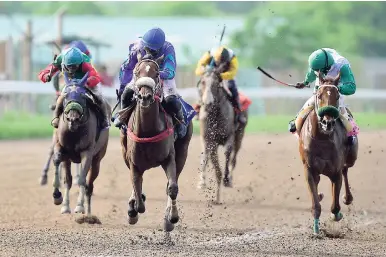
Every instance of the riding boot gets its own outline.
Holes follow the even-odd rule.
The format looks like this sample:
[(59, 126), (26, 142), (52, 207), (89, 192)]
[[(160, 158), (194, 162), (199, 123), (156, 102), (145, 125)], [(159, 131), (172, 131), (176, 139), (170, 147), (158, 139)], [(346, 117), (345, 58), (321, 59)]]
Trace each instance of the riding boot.
[(292, 120), (289, 122), (288, 128), (289, 132), (294, 133), (296, 132), (296, 126), (295, 122), (296, 118)]
[(245, 117), (241, 114), (241, 106), (240, 104), (238, 91), (234, 80), (229, 80), (228, 83), (228, 87), (232, 94), (231, 102), (233, 107), (237, 110), (235, 110), (236, 121), (237, 121), (242, 124), (245, 124), (247, 121)]
[(60, 95), (57, 99), (55, 109), (53, 113), (53, 119), (51, 123), (51, 124), (54, 128), (58, 128), (59, 122), (59, 118), (60, 116), (63, 112), (63, 104), (65, 97), (64, 95)]
[(165, 108), (167, 112), (172, 114), (178, 120), (176, 125), (178, 138), (184, 138), (187, 132), (187, 127), (183, 113), (182, 106), (181, 102), (178, 99), (175, 95), (171, 95), (165, 98)]
[[(134, 94), (134, 90), (128, 87), (126, 87), (123, 92), (121, 98), (121, 110), (122, 110), (130, 106), (132, 103), (133, 98)], [(115, 127), (120, 128), (124, 125), (124, 121), (121, 121), (118, 114), (116, 114), (112, 119), (113, 122)]]
[(101, 123), (100, 124), (102, 128), (106, 128), (110, 126), (110, 123), (108, 117), (109, 117), (108, 112), (107, 104), (101, 93), (97, 91), (93, 91), (95, 97), (95, 101), (98, 109), (99, 115), (101, 119)]

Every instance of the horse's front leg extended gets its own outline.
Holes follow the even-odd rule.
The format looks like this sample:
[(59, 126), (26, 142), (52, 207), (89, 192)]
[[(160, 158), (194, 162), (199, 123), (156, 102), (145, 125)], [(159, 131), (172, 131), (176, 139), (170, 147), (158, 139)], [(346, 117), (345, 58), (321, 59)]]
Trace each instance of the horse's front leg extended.
[(309, 191), (311, 195), (312, 203), (312, 211), (314, 219), (314, 223), (313, 228), (314, 234), (318, 235), (320, 233), (319, 220), (321, 213), (321, 206), (317, 188), (319, 180), (319, 174), (313, 174), (313, 170), (309, 167), (305, 166), (305, 174), (308, 186)]
[(145, 207), (144, 200), (142, 196), (142, 195), (143, 173), (145, 172), (139, 170), (133, 163), (130, 163), (130, 168), (132, 183), (134, 194), (135, 202), (131, 204), (134, 204), (134, 210), (138, 213), (144, 213), (145, 211)]
[(331, 178), (332, 188), (332, 195), (333, 199), (331, 207), (331, 217), (333, 221), (340, 221), (343, 217), (342, 213), (340, 211), (341, 208), (339, 202), (339, 197), (342, 184), (342, 174), (339, 172), (337, 172), (335, 176)]
[(200, 174), (199, 181), (197, 186), (199, 189), (203, 189), (206, 188), (206, 173), (205, 175), (207, 165), (208, 163), (208, 148), (204, 139), (201, 136), (201, 147), (202, 151), (201, 151), (200, 170), (199, 169)]
[(71, 166), (71, 162), (69, 159), (62, 163), (65, 164), (61, 166), (64, 167), (65, 173), (65, 192), (63, 204), (61, 210), (61, 212), (62, 214), (71, 213), (71, 210), (69, 205), (70, 203), (70, 197), (69, 193), (72, 186), (72, 181)]
[[(79, 188), (79, 193), (77, 201), (77, 205), (74, 211), (76, 213), (85, 213), (84, 203), (86, 191), (86, 181), (87, 175), (91, 167), (91, 165), (93, 157), (93, 153), (92, 149), (87, 151), (81, 153), (81, 160), (82, 158), (81, 165), (81, 170), (79, 176), (78, 182)], [(93, 149), (93, 146), (89, 148)]]
[(170, 222), (172, 224), (179, 222), (179, 218), (177, 204), (178, 188), (176, 168), (175, 158), (175, 154), (174, 152), (169, 155), (166, 161), (162, 165), (168, 180), (166, 193), (168, 197), (167, 206), (165, 214), (165, 230), (169, 231), (173, 230), (174, 226), (169, 226), (171, 225), (166, 223)]
[(62, 161), (62, 149), (61, 147), (57, 142), (54, 147), (54, 156), (53, 161), (55, 168), (53, 183), (54, 190), (53, 194), (54, 202), (55, 205), (59, 205), (63, 202), (63, 198), (61, 193), (59, 189), (60, 185), (60, 178), (59, 173), (60, 165)]
[(234, 135), (233, 135), (229, 137), (225, 145), (225, 159), (226, 157), (224, 176), (223, 180), (225, 188), (226, 187), (232, 187), (232, 178), (229, 174), (229, 169), (230, 157), (232, 152), (234, 148)]

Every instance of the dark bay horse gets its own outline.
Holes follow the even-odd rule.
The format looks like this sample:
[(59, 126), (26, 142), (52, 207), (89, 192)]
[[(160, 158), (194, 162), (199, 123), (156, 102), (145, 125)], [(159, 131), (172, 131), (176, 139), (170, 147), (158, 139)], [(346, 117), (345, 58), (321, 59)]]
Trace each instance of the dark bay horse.
[[(98, 121), (94, 99), (92, 92), (85, 85), (88, 75), (87, 73), (80, 81), (75, 79), (70, 81), (65, 72), (66, 92), (65, 90), (64, 111), (60, 117), (59, 127), (55, 130), (54, 163), (56, 169), (53, 183), (54, 189), (53, 197), (56, 205), (63, 203), (61, 213), (71, 213), (69, 205), (69, 192), (72, 185), (71, 162), (77, 163), (81, 163), (81, 169), (78, 184), (80, 189), (76, 208), (75, 207), (74, 213), (85, 213), (84, 202), (85, 195), (87, 199), (87, 215), (91, 218), (91, 198), (93, 191), (95, 178), (97, 178), (100, 170), (100, 163), (105, 155), (109, 138), (109, 129), (100, 129), (98, 125)], [(59, 189), (59, 166), (61, 163), (65, 171), (65, 180), (66, 188), (64, 200)]]
[[(232, 173), (236, 165), (237, 154), (241, 146), (242, 141), (247, 123), (243, 125), (236, 123), (234, 109), (228, 98), (232, 94), (225, 83), (220, 82), (218, 75), (214, 73), (217, 71), (213, 70), (205, 73), (201, 78), (200, 85), (202, 92), (202, 103), (199, 114), (200, 126), (200, 135), (202, 150), (201, 158), (200, 179), (198, 186), (200, 188), (206, 188), (206, 183), (205, 170), (208, 163), (209, 155), (214, 166), (216, 173), (217, 184), (216, 203), (220, 203), (220, 193), (222, 174), (218, 158), (218, 148), (220, 145), (225, 146), (225, 169), (223, 181), (225, 187), (232, 187), (232, 174), (230, 174), (229, 164), (231, 160)], [(247, 110), (240, 113), (248, 119), (248, 114)]]
[(345, 187), (344, 204), (348, 205), (352, 203), (353, 199), (347, 176), (348, 168), (353, 167), (356, 161), (358, 152), (358, 141), (350, 147), (347, 142), (347, 133), (345, 128), (339, 117), (339, 91), (337, 86), (340, 78), (339, 74), (336, 78), (325, 78), (319, 77), (320, 85), (315, 95), (315, 108), (309, 114), (304, 123), (299, 133), (299, 148), (300, 156), (304, 166), (306, 179), (312, 200), (312, 211), (314, 219), (313, 231), (316, 235), (320, 233), (319, 222), (319, 218), (321, 214), (321, 207), (320, 202), (323, 198), (323, 193), (318, 194), (318, 185), (321, 174), (327, 176), (331, 180), (332, 186), (332, 195), (333, 199), (331, 207), (331, 217), (333, 221), (340, 221), (343, 217), (339, 201), (339, 197), (342, 184), (342, 174), (344, 179)]
[[(126, 164), (130, 171), (133, 190), (129, 200), (128, 215), (130, 224), (136, 224), (138, 220), (138, 213), (145, 213), (145, 201), (142, 191), (143, 175), (145, 171), (155, 167), (162, 166), (166, 174), (168, 182), (167, 181), (166, 193), (168, 197), (164, 220), (164, 230), (169, 232), (173, 230), (179, 219), (177, 204), (178, 186), (178, 180), (186, 161), (188, 153), (188, 148), (193, 132), (193, 126), (191, 120), (189, 123), (186, 136), (175, 141), (173, 130), (173, 121), (171, 116), (167, 114), (161, 103), (161, 81), (159, 75), (159, 66), (163, 59), (163, 56), (155, 60), (143, 59), (139, 53), (138, 62), (134, 71), (135, 102), (133, 106), (126, 108), (130, 110), (126, 117), (129, 116), (127, 126), (127, 136), (121, 131), (121, 141), (123, 157)], [(124, 109), (120, 111), (120, 116), (123, 117), (123, 113), (128, 110)]]

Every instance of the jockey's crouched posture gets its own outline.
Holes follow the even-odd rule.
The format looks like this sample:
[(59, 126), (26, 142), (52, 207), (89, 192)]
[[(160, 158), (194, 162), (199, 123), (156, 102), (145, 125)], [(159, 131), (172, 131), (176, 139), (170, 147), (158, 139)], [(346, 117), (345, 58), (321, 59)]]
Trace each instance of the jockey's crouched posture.
[[(55, 73), (63, 71), (67, 72), (70, 78), (82, 79), (84, 75), (88, 72), (87, 87), (91, 89), (97, 99), (96, 100), (102, 116), (102, 127), (104, 128), (109, 126), (108, 114), (108, 110), (106, 106), (106, 102), (104, 101), (103, 97), (99, 91), (97, 85), (100, 81), (100, 78), (97, 72), (91, 64), (88, 56), (81, 52), (77, 47), (71, 47), (66, 49), (55, 59), (53, 63), (49, 65), (43, 70), (39, 74), (39, 79), (44, 83), (49, 82)], [(61, 95), (57, 98), (56, 107), (54, 113), (54, 118), (52, 122), (52, 126), (57, 128), (59, 124), (59, 118), (63, 111), (64, 92), (65, 88), (64, 88)], [(52, 73), (50, 77), (50, 70), (52, 67)]]
[[(238, 71), (238, 66), (239, 66), (237, 57), (231, 49), (222, 46), (218, 48), (211, 51), (207, 51), (200, 59), (195, 72), (197, 76), (201, 76), (205, 73), (207, 65), (214, 65), (215, 68), (220, 68), (219, 71), (220, 80), (227, 85), (229, 89), (232, 94), (231, 102), (233, 106), (236, 110), (236, 117), (239, 122), (245, 124), (247, 119), (242, 115), (238, 114), (241, 110), (238, 91), (236, 86), (235, 77)], [(196, 108), (200, 107), (202, 99), (202, 93), (199, 87), (199, 92), (200, 98)]]
[[(352, 117), (350, 117), (346, 109), (346, 105), (344, 103), (344, 99), (342, 95), (353, 95), (356, 90), (356, 85), (353, 73), (352, 72), (350, 64), (347, 59), (339, 54), (336, 50), (328, 48), (323, 48), (315, 51), (308, 57), (309, 69), (305, 77), (304, 82), (300, 82), (296, 84), (296, 87), (300, 89), (315, 81), (319, 72), (324, 76), (336, 77), (340, 72), (340, 80), (338, 85), (339, 93), (341, 94), (339, 98), (339, 108), (342, 121), (347, 130), (349, 144), (354, 144), (359, 129)], [(306, 108), (314, 108), (314, 96), (312, 96), (304, 105), (297, 115), (297, 117)], [(296, 127), (295, 120), (290, 121), (289, 126), (289, 131), (293, 133), (296, 132)], [(319, 83), (319, 79), (315, 83), (315, 90), (317, 90)]]
[[(156, 59), (163, 55), (164, 55), (163, 62), (160, 66), (160, 78), (163, 83), (163, 92), (165, 108), (167, 112), (171, 112), (180, 122), (177, 126), (177, 133), (179, 138), (185, 137), (187, 130), (181, 104), (177, 97), (177, 92), (175, 79), (176, 69), (176, 60), (174, 47), (171, 43), (165, 40), (165, 34), (161, 28), (153, 28), (145, 33), (141, 40), (132, 43), (129, 47), (129, 55), (125, 62), (121, 65), (121, 69), (119, 77), (120, 81), (120, 85), (119, 95), (121, 95), (122, 109), (126, 108), (131, 105), (134, 94), (134, 89), (133, 70), (138, 62), (137, 55), (139, 53), (147, 58)], [(120, 128), (123, 124), (119, 119), (119, 117), (115, 117), (114, 122), (115, 126)]]

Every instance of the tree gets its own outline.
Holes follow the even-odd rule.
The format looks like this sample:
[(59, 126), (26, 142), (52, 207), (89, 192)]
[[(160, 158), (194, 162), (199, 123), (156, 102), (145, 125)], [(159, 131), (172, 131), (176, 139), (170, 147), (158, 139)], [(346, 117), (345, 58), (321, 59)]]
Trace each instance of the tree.
[(233, 35), (232, 42), (238, 48), (244, 64), (250, 66), (259, 64), (271, 67), (278, 67), (299, 66), (304, 68), (308, 55), (313, 51), (321, 47), (327, 47), (334, 48), (346, 56), (357, 55), (386, 56), (386, 35), (381, 31), (386, 24), (386, 16), (380, 15), (386, 11), (386, 5), (382, 2), (282, 2), (270, 2), (262, 5), (251, 13), (246, 19), (244, 28)]

